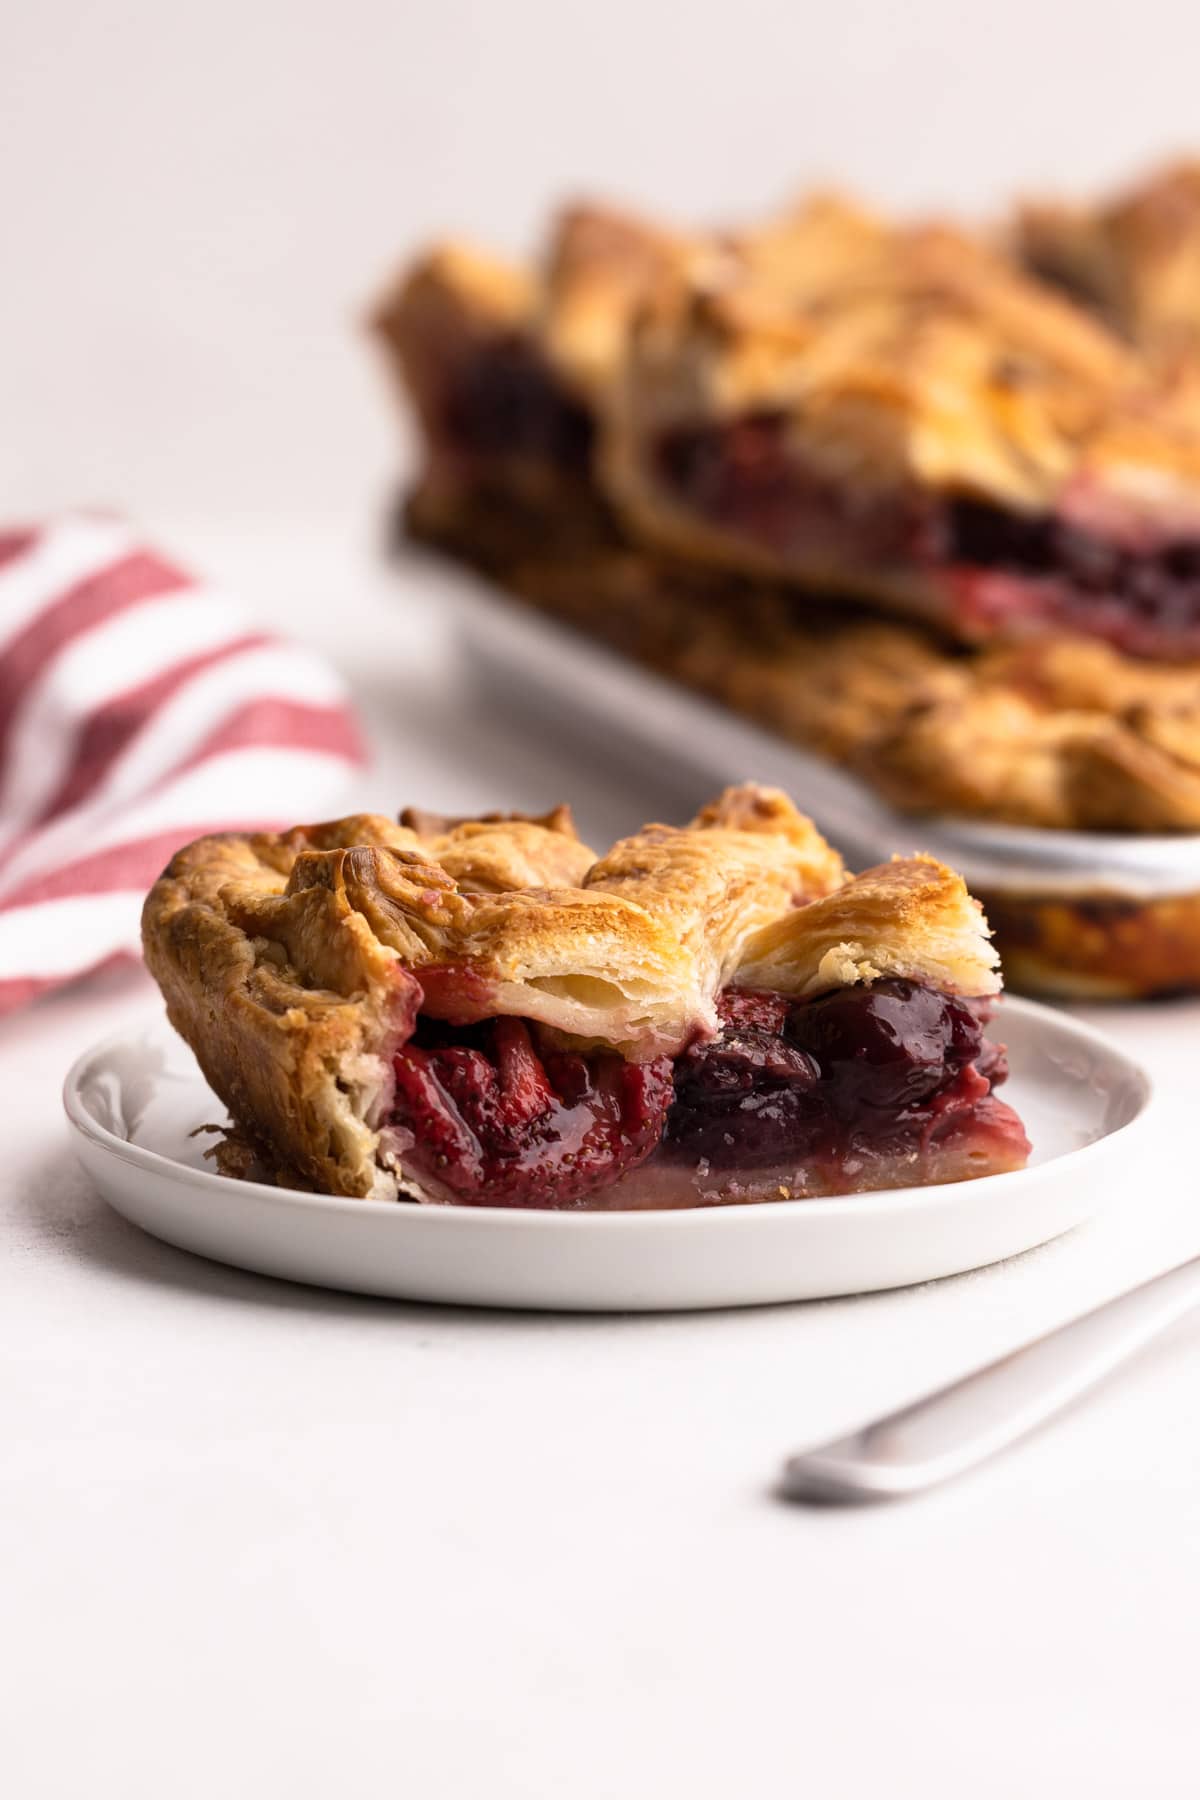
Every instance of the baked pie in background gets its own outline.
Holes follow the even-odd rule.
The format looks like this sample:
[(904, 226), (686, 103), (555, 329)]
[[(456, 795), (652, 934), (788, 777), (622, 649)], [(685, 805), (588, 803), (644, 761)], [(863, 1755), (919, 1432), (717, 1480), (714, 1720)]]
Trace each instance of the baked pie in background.
[(164, 992), (170, 1017), (234, 1121), (218, 1155), (223, 1170), (344, 1196), (517, 1207), (660, 1208), (777, 1200), (964, 1179), (1023, 1167), (1030, 1149), (1018, 1116), (994, 1093), (1007, 1074), (1003, 1048), (986, 1036), (1001, 981), (982, 911), (956, 874), (929, 858), (897, 859), (853, 877), (814, 826), (778, 790), (730, 788), (683, 829), (653, 824), (598, 857), (576, 837), (568, 812), (453, 821), (410, 811), (399, 824), (369, 814), (286, 833), (204, 838), (180, 852), (149, 894), (142, 923), (147, 964)]
[[(537, 266), (518, 270), (458, 245), (434, 249), (393, 285), (374, 321), (420, 421), (426, 460), (405, 512), (408, 532), (483, 570), (513, 594), (853, 771), (898, 810), (1062, 830), (1172, 834), (1200, 830), (1200, 555), (1200, 414), (1178, 328), (1169, 359), (1097, 296), (1079, 306), (1082, 277), (1048, 285), (1031, 212), (1009, 235), (1015, 256), (950, 227), (897, 228), (837, 196), (820, 195), (749, 231), (680, 235), (593, 207), (562, 215)], [(1098, 995), (1162, 992), (1200, 985), (1200, 895), (1130, 898), (1099, 885), (1070, 895), (984, 893), (1014, 979), (1041, 989)], [(1169, 285), (1181, 314), (1183, 277)]]

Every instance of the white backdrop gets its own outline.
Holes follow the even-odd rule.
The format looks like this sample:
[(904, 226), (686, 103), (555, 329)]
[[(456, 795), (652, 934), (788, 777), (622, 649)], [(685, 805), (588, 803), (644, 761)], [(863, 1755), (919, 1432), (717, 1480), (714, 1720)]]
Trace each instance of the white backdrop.
[[(1195, 1575), (1200, 1556), (1200, 1322), (1194, 1320), (1017, 1456), (914, 1507), (853, 1515), (788, 1512), (767, 1497), (778, 1461), (996, 1355), (1199, 1247), (1194, 1169), (1196, 1003), (1111, 1014), (1110, 1027), (1154, 1069), (1162, 1107), (1130, 1202), (1044, 1251), (966, 1278), (893, 1295), (715, 1317), (594, 1321), (414, 1309), (284, 1287), (184, 1257), (122, 1225), (70, 1165), (56, 1092), (65, 1067), (91, 1039), (152, 1016), (158, 996), (114, 979), (0, 1025), (0, 1087), (10, 1128), (0, 1168), (0, 1706), (0, 1785), (17, 1800), (207, 1800), (226, 1793), (322, 1800), (338, 1792), (502, 1800), (817, 1790), (830, 1800), (920, 1793), (930, 1800), (1195, 1799)], [(699, 217), (767, 205), (807, 178), (837, 175), (888, 202), (994, 206), (1011, 187), (1097, 184), (1199, 139), (1200, 0), (1147, 0), (1101, 15), (1102, 0), (900, 0), (892, 6), (570, 0), (345, 0), (318, 8), (298, 0), (0, 0), (0, 514), (105, 500), (138, 515), (239, 592), (266, 620), (334, 652), (353, 684), (378, 760), (353, 803), (464, 812), (572, 800), (590, 842), (693, 808), (667, 776), (491, 714), (458, 684), (419, 563), (388, 580), (365, 556), (395, 466), (396, 422), (356, 320), (388, 267), (424, 235), (452, 225), (518, 247), (557, 195), (594, 189)]]
[(904, 4), (618, 0), (583, 8), (564, 0), (386, 0), (184, 0), (0, 0), (0, 502), (5, 513), (83, 500), (227, 523), (368, 507), (387, 476), (395, 432), (356, 320), (386, 269), (423, 234), (452, 226), (519, 247), (555, 196), (591, 189), (700, 217), (766, 205), (811, 176), (838, 176), (887, 201), (988, 206), (1013, 186), (1097, 183), (1200, 139), (1195, 93), (1200, 11), (1193, 0), (1104, 7), (1096, 0), (1013, 0), (986, 8), (961, 0), (909, 0)]

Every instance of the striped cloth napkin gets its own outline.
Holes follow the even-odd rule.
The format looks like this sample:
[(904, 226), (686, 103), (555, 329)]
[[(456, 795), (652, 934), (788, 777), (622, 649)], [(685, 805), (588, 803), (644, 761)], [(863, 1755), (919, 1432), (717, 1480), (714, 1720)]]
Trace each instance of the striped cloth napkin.
[(365, 757), (340, 679), (314, 654), (261, 632), (222, 596), (143, 543), (119, 519), (74, 514), (40, 527), (0, 533), (0, 1015), (139, 948), (139, 912), (145, 891), (176, 848), (203, 832), (278, 826), (301, 816), (320, 816)]

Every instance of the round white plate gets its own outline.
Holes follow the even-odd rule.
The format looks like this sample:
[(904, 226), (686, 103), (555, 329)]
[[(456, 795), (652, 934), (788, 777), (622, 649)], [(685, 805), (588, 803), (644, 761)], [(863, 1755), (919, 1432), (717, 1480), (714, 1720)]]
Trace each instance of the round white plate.
[(1096, 1031), (1031, 1001), (1007, 999), (996, 1029), (1009, 1048), (1013, 1074), (1004, 1093), (1024, 1119), (1035, 1150), (1028, 1169), (967, 1182), (828, 1199), (666, 1212), (564, 1213), (359, 1201), (304, 1194), (220, 1177), (203, 1159), (210, 1137), (191, 1133), (225, 1117), (184, 1044), (165, 1026), (108, 1040), (78, 1059), (66, 1079), (64, 1099), (80, 1158), (104, 1197), (129, 1220), (173, 1245), (248, 1269), (303, 1282), (408, 1299), (475, 1305), (572, 1310), (666, 1310), (794, 1301), (906, 1285), (979, 1267), (1042, 1243), (1072, 1228), (1136, 1178), (1137, 1139), (1151, 1089), (1142, 1069)]

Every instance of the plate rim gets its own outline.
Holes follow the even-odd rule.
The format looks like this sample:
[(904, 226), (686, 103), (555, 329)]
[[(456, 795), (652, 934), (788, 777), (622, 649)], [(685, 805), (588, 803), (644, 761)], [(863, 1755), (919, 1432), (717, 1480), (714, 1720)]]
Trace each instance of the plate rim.
[[(87, 1068), (112, 1050), (149, 1037), (165, 1037), (196, 1059), (164, 1015), (143, 1026), (127, 1026), (96, 1041), (73, 1059), (61, 1086), (66, 1118), (75, 1132), (102, 1151), (148, 1174), (203, 1191), (217, 1188), (278, 1209), (430, 1221), (420, 1229), (451, 1230), (480, 1222), (511, 1230), (671, 1233), (694, 1228), (700, 1219), (717, 1230), (744, 1230), (764, 1218), (805, 1217), (814, 1225), (843, 1214), (850, 1203), (861, 1220), (874, 1212), (882, 1220), (933, 1205), (951, 1206), (960, 1198), (994, 1194), (997, 1184), (1035, 1183), (1055, 1164), (1103, 1154), (1131, 1132), (1143, 1129), (1157, 1102), (1156, 1086), (1144, 1065), (1101, 1030), (1058, 1009), (1020, 996), (1005, 996), (1004, 1008), (1052, 1025), (1055, 1030), (1114, 1059), (1137, 1087), (1137, 1108), (1131, 1117), (1101, 1136), (1042, 1163), (957, 1182), (942, 1182), (805, 1199), (744, 1202), (734, 1205), (608, 1210), (501, 1207), (452, 1203), (408, 1206), (389, 1200), (323, 1194), (230, 1177), (193, 1166), (119, 1136), (98, 1121), (81, 1099), (81, 1081)], [(205, 1081), (196, 1062), (195, 1075)]]

